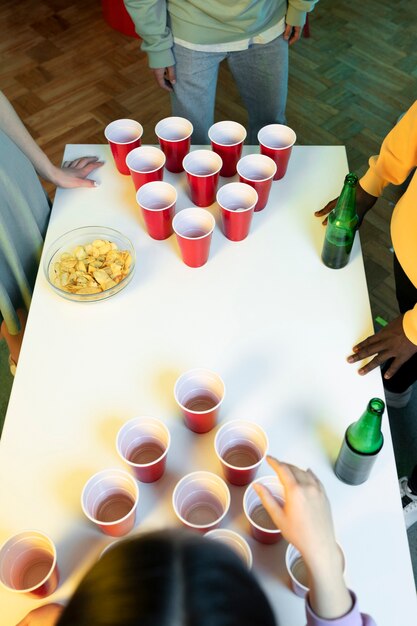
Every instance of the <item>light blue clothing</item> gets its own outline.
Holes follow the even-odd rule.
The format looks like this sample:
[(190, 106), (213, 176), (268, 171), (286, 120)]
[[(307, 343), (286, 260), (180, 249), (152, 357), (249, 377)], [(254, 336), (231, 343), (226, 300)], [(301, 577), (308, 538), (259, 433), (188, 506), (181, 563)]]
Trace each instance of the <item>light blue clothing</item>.
[(214, 121), (214, 109), (218, 74), (220, 63), (226, 59), (239, 90), (240, 94), (249, 116), (249, 125), (247, 143), (257, 144), (257, 133), (263, 126), (273, 123), (285, 123), (285, 110), (287, 95), (288, 69), (288, 42), (281, 36), (266, 44), (254, 44), (245, 50), (230, 52), (203, 52), (194, 50), (175, 44), (173, 48), (177, 81), (171, 95), (172, 115), (184, 117), (194, 125), (192, 140), (193, 144), (208, 144), (208, 130)]
[(29, 308), (33, 289), (50, 214), (50, 205), (49, 200), (30, 161), (4, 132), (0, 130), (0, 321), (4, 319), (10, 334), (17, 334), (21, 328), (16, 312), (19, 307)]

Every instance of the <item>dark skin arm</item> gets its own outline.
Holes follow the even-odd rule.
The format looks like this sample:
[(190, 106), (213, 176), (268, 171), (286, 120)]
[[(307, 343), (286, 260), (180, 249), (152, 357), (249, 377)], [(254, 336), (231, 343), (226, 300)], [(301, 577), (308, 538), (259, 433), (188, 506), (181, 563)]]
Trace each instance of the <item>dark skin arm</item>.
[[(349, 363), (354, 363), (373, 356), (369, 362), (358, 370), (359, 375), (365, 375), (389, 359), (393, 359), (388, 369), (384, 375), (385, 380), (391, 378), (406, 361), (417, 352), (417, 346), (410, 341), (405, 335), (402, 322), (402, 314), (377, 333), (367, 338), (353, 347), (353, 353), (347, 359)], [(377, 198), (369, 194), (358, 184), (356, 195), (356, 208), (360, 225), (366, 213), (376, 204)], [(338, 197), (328, 203), (323, 209), (315, 212), (315, 216), (320, 217), (326, 216), (322, 224), (327, 225), (327, 216), (337, 203)]]

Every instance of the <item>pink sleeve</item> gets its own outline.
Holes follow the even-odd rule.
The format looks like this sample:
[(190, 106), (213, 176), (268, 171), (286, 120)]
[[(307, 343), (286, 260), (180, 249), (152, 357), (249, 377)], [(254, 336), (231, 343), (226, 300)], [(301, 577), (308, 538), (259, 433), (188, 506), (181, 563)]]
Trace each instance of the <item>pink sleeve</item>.
[(307, 626), (376, 626), (376, 624), (372, 617), (368, 615), (359, 613), (359, 610), (356, 595), (351, 592), (353, 604), (351, 610), (343, 616), (335, 619), (324, 619), (317, 616), (313, 611), (307, 599), (306, 602), (306, 608)]

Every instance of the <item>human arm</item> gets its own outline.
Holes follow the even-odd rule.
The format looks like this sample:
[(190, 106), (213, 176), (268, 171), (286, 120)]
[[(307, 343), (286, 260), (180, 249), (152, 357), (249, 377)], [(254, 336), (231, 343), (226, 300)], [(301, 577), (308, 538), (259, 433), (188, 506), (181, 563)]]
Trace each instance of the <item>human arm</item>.
[(0, 129), (14, 142), (30, 161), (38, 174), (44, 179), (60, 187), (95, 187), (95, 182), (86, 178), (92, 171), (103, 164), (98, 161), (97, 157), (83, 157), (74, 161), (68, 162), (61, 168), (54, 165), (32, 137), (26, 128), (9, 101), (4, 94), (0, 91)]
[(167, 7), (166, 0), (124, 0), (124, 4), (134, 23), (137, 34), (142, 38), (142, 42), (141, 49), (147, 53), (149, 65), (159, 86), (168, 91), (172, 91), (172, 85), (176, 83), (175, 72), (175, 62), (172, 50), (173, 44), (173, 40), (171, 32), (167, 24)]
[(284, 39), (288, 40), (289, 45), (291, 45), (300, 39), (303, 27), (306, 20), (306, 13), (312, 11), (318, 0), (288, 0), (288, 5), (286, 17), (286, 25), (284, 33)]
[(343, 559), (335, 538), (330, 506), (323, 486), (311, 470), (304, 471), (295, 466), (279, 462), (272, 457), (268, 457), (268, 462), (277, 475), (284, 488), (284, 504), (280, 505), (265, 487), (258, 485), (254, 487), (273, 520), (287, 541), (293, 544), (301, 553), (307, 568), (309, 583), (309, 607), (307, 611), (310, 626), (325, 624), (327, 620), (336, 620), (335, 625), (362, 626), (363, 622), (353, 598), (345, 584), (343, 576)]
[(29, 612), (16, 626), (54, 626), (57, 624), (64, 607), (63, 605), (55, 603), (50, 603), (37, 608)]

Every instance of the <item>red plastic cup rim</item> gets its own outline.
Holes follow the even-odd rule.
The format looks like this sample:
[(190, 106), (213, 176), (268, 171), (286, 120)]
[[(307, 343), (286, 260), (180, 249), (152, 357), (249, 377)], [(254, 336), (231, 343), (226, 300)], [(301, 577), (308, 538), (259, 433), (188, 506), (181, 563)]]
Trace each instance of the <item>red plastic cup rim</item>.
[(4, 582), (2, 574), (0, 577), (0, 581), (2, 585), (10, 591), (17, 593), (30, 593), (34, 591), (45, 584), (51, 576), (55, 569), (57, 564), (57, 557), (56, 548), (54, 543), (49, 536), (42, 532), (31, 529), (29, 530), (23, 531), (9, 538), (0, 548), (0, 556), (5, 551), (7, 551), (11, 545), (16, 543), (16, 541), (24, 540), (26, 534), (26, 536), (30, 534), (46, 540), (49, 544), (51, 556), (53, 557), (51, 566), (48, 572), (43, 579), (31, 587), (27, 588), (21, 588), (17, 589), (8, 585), (8, 584)]
[[(231, 213), (237, 214), (242, 213), (253, 210), (257, 203), (259, 199), (258, 194), (255, 189), (251, 186), (245, 183), (239, 182), (233, 183), (228, 183), (219, 189), (216, 195), (216, 200), (220, 208)], [(223, 204), (221, 198), (226, 188), (230, 189), (233, 186), (237, 186), (237, 188), (245, 187), (248, 194), (249, 193), (253, 196), (254, 200), (250, 206), (246, 207), (241, 207), (238, 209), (233, 209), (228, 207)]]
[[(139, 188), (136, 193), (136, 200), (138, 205), (143, 209), (147, 211), (151, 211), (158, 212), (163, 211), (169, 209), (176, 204), (177, 200), (177, 192), (174, 186), (169, 183), (162, 181), (150, 181), (152, 182), (146, 183)], [(145, 205), (143, 201), (140, 201), (139, 196), (142, 195), (151, 188), (150, 185), (156, 189), (160, 186), (174, 193), (174, 200), (168, 204), (162, 207), (156, 208), (150, 207)]]
[[(87, 518), (98, 526), (108, 527), (118, 525), (120, 524), (130, 517), (135, 511), (137, 507), (139, 499), (139, 489), (135, 479), (131, 475), (124, 471), (119, 469), (111, 469), (109, 470), (105, 470), (98, 472), (92, 476), (90, 478), (85, 485), (81, 495), (81, 501), (82, 509)], [(109, 471), (114, 472), (124, 476), (130, 480), (135, 492), (135, 497), (133, 506), (126, 515), (119, 519), (107, 522), (98, 520), (93, 516), (90, 513), (84, 504), (84, 495), (92, 480), (97, 478), (101, 473), (104, 476)]]
[[(143, 129), (142, 125), (134, 120), (126, 119), (119, 119), (121, 120), (116, 120), (108, 124), (104, 130), (104, 134), (108, 142), (120, 145), (127, 145), (133, 143), (137, 141), (142, 137), (143, 133)], [(116, 125), (121, 125), (126, 122), (126, 124), (136, 128), (138, 132), (138, 136), (133, 139), (126, 141), (118, 141), (114, 139), (109, 136), (109, 131), (112, 126), (116, 128)]]
[[(285, 125), (275, 124), (270, 125), (266, 126), (259, 131), (257, 136), (259, 144), (264, 146), (269, 149), (278, 151), (281, 150), (286, 150), (292, 147), (296, 141), (297, 137), (295, 131), (291, 128)], [(262, 139), (262, 135), (267, 133), (267, 129), (272, 131), (273, 129), (280, 130), (285, 130), (285, 132), (289, 132), (288, 134), (292, 136), (289, 142), (282, 146), (272, 146)]]
[[(184, 411), (188, 413), (198, 415), (202, 415), (210, 413), (215, 411), (219, 408), (223, 401), (225, 397), (226, 393), (225, 385), (223, 380), (215, 371), (200, 368), (196, 368), (196, 369), (188, 371), (182, 374), (177, 380), (174, 387), (174, 397), (179, 407)], [(209, 409), (203, 411), (199, 411), (191, 410), (184, 406), (180, 401), (178, 397), (178, 387), (182, 378), (189, 375), (194, 372), (206, 372), (210, 375), (214, 375), (221, 382), (222, 392), (222, 396), (218, 402), (215, 406)]]
[[(238, 470), (242, 471), (251, 470), (259, 466), (264, 460), (268, 452), (269, 445), (269, 441), (266, 433), (259, 425), (243, 420), (232, 420), (222, 425), (218, 430), (215, 436), (214, 443), (214, 447), (216, 455), (222, 464), (233, 470)], [(255, 463), (249, 466), (235, 466), (225, 461), (218, 450), (218, 441), (223, 431), (235, 424), (239, 424), (239, 423), (253, 425), (260, 429), (265, 440), (265, 449), (260, 459)], [(243, 435), (241, 439), (244, 439)]]
[[(223, 162), (220, 156), (216, 153), (212, 151), (206, 150), (194, 150), (185, 156), (182, 162), (182, 166), (186, 173), (192, 176), (200, 178), (207, 178), (214, 175), (218, 174), (223, 166)], [(187, 160), (190, 161), (192, 156), (198, 155), (200, 153), (206, 153), (207, 158), (212, 159), (217, 162), (216, 169), (206, 174), (200, 174), (192, 172), (187, 166)], [(210, 155), (210, 157), (207, 156)]]
[[(210, 127), (208, 132), (208, 136), (211, 142), (220, 146), (227, 147), (232, 147), (240, 144), (244, 142), (247, 136), (247, 132), (243, 125), (239, 124), (238, 122), (228, 121), (222, 121), (214, 124)], [(233, 127), (237, 130), (242, 131), (242, 138), (236, 141), (230, 142), (225, 142), (225, 141), (215, 137), (216, 131), (220, 129), (223, 125), (224, 128)]]
[[(155, 127), (155, 133), (158, 139), (168, 142), (174, 143), (186, 140), (192, 135), (194, 129), (191, 122), (185, 118), (173, 116), (162, 119), (158, 122)], [(174, 124), (175, 122), (184, 123), (184, 126), (188, 126), (189, 129), (184, 136), (173, 138), (164, 137), (161, 133), (161, 128), (164, 124), (168, 127), (170, 123)]]
[[(206, 471), (197, 471), (185, 475), (185, 476), (178, 481), (173, 491), (172, 498), (172, 506), (179, 520), (186, 526), (199, 530), (209, 529), (217, 525), (222, 521), (229, 511), (231, 500), (230, 491), (225, 481), (216, 474)], [(190, 522), (182, 516), (176, 504), (176, 496), (182, 484), (191, 478), (200, 475), (204, 475), (210, 480), (220, 484), (226, 496), (226, 504), (224, 507), (223, 513), (213, 522), (209, 524), (195, 524)]]
[[(237, 172), (240, 177), (250, 181), (254, 183), (260, 183), (268, 181), (272, 179), (275, 175), (277, 170), (277, 166), (275, 162), (269, 157), (265, 155), (259, 155), (247, 155), (238, 161), (237, 166)], [(253, 156), (262, 157), (270, 161), (269, 166), (273, 168), (273, 173), (264, 178), (252, 178), (248, 175), (242, 172), (242, 162), (249, 157)], [(245, 164), (250, 160), (248, 159)]]
[[(132, 150), (126, 157), (126, 164), (131, 171), (136, 173), (145, 175), (153, 173), (159, 170), (165, 166), (166, 158), (163, 152), (157, 148), (149, 146), (142, 146)], [(132, 166), (129, 162), (137, 156), (139, 150), (142, 151), (141, 154), (145, 154), (145, 151), (151, 154), (153, 153), (161, 159), (161, 163), (157, 165), (154, 169), (150, 169), (142, 170)]]
[[(183, 209), (177, 213), (173, 219), (172, 223), (172, 227), (177, 236), (191, 241), (203, 239), (211, 235), (215, 227), (215, 221), (213, 217), (210, 212), (202, 208), (191, 207), (187, 209)], [(198, 237), (190, 237), (179, 232), (176, 227), (178, 221), (184, 216), (180, 215), (185, 211), (191, 211), (189, 210), (196, 211), (205, 211), (212, 219), (212, 227), (206, 232), (202, 235)]]
[(253, 484), (256, 483), (264, 484), (265, 479), (271, 479), (276, 477), (270, 476), (265, 476), (257, 479), (251, 482), (246, 489), (243, 498), (243, 507), (245, 515), (248, 520), (250, 524), (260, 531), (266, 534), (270, 535), (274, 535), (281, 534), (281, 529), (268, 529), (264, 528), (253, 521), (248, 510), (247, 505), (247, 496), (250, 491), (253, 487)]
[(164, 423), (160, 420), (153, 418), (145, 417), (149, 420), (151, 419), (160, 426), (165, 432), (167, 436), (167, 441), (166, 446), (164, 451), (158, 458), (153, 461), (146, 463), (135, 463), (129, 460), (123, 453), (121, 449), (121, 445), (120, 441), (122, 434), (123, 429), (129, 424), (133, 426), (136, 422), (140, 426), (139, 418), (134, 418), (130, 420), (120, 429), (116, 439), (116, 447), (117, 451), (120, 456), (127, 464), (133, 468), (147, 468), (155, 465), (160, 462), (165, 458), (168, 453), (171, 443), (171, 436), (169, 430)]

